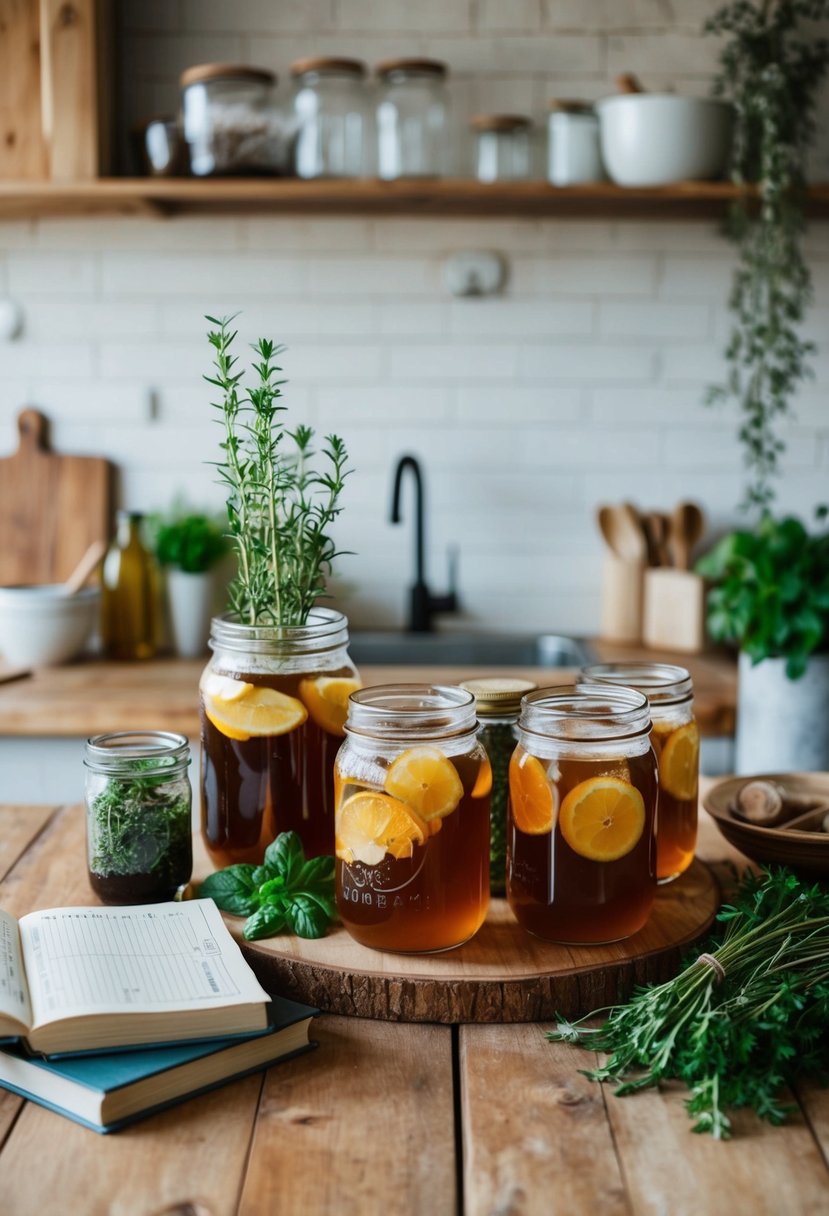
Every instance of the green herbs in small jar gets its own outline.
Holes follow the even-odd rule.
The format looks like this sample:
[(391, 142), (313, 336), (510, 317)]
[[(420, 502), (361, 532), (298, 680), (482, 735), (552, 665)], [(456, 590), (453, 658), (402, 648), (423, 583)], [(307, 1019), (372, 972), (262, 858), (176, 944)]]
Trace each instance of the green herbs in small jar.
[(105, 733), (86, 741), (86, 812), (88, 869), (91, 887), (104, 903), (119, 905), (143, 904), (171, 900), (190, 880), (192, 869), (191, 789), (188, 774), (190, 759), (188, 739), (183, 735), (158, 731)]

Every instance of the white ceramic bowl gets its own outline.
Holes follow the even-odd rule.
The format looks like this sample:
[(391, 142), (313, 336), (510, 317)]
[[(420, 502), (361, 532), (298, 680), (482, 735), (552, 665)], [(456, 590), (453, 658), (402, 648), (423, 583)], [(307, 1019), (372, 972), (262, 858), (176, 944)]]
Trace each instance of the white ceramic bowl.
[(84, 649), (98, 620), (100, 608), (100, 589), (96, 587), (85, 588), (73, 596), (66, 596), (60, 583), (40, 585), (0, 587), (0, 653), (8, 665), (38, 667), (59, 664), (77, 656)]
[(608, 97), (597, 103), (600, 125), (601, 151), (606, 170), (616, 184), (629, 187), (660, 186), (683, 180), (701, 180), (721, 177), (727, 168), (733, 129), (733, 110), (729, 104), (715, 99), (641, 93)]

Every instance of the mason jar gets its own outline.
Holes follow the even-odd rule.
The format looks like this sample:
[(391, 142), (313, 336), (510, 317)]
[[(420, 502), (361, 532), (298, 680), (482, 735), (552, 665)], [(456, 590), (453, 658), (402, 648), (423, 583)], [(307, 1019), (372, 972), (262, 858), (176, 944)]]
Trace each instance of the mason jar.
[(454, 685), (400, 684), (364, 688), (350, 696), (345, 740), (336, 757), (336, 895), (339, 914), (349, 934), (360, 943), (381, 950), (412, 953), (443, 951), (458, 946), (473, 936), (486, 918), (489, 896), (490, 765), (477, 735), (474, 695)]
[(522, 697), (517, 744), (510, 762), (510, 794), (507, 846), (507, 897), (518, 922), (539, 938), (567, 944), (598, 944), (621, 940), (640, 930), (650, 914), (656, 889), (656, 834), (657, 766), (650, 740), (650, 721), (647, 697), (633, 689), (599, 684), (540, 689)]
[(509, 795), (509, 763), (517, 738), (517, 726), (522, 696), (538, 686), (532, 681), (510, 676), (486, 677), (464, 681), (460, 686), (474, 695), (479, 726), (478, 736), (487, 754), (491, 768), (490, 849), (490, 893), (502, 897), (505, 893), (506, 869), (507, 807)]
[(451, 165), (449, 106), (445, 84), (447, 73), (446, 64), (430, 59), (415, 58), (387, 60), (377, 65), (376, 72), (380, 82), (380, 95), (376, 112), (378, 174), (381, 179), (389, 180), (405, 177), (440, 176), (449, 173)]
[(183, 72), (180, 79), (182, 98), (182, 129), (189, 152), (190, 170), (196, 176), (272, 173), (286, 173), (289, 169), (294, 134), (285, 117), (276, 109), (273, 98), (277, 77), (269, 70), (228, 63), (212, 63), (193, 66)]
[(686, 870), (693, 860), (696, 846), (698, 813), (699, 731), (694, 715), (692, 679), (688, 671), (681, 666), (661, 663), (619, 663), (593, 664), (582, 669), (579, 679), (586, 682), (604, 682), (632, 687), (648, 697), (652, 722), (651, 739), (659, 764), (659, 803), (657, 845), (657, 876), (660, 883), (670, 882)]
[(226, 613), (211, 622), (211, 656), (201, 676), (199, 688), (201, 731), (201, 823), (207, 851), (216, 868), (237, 862), (260, 863), (267, 845), (282, 831), (297, 831), (309, 856), (334, 854), (333, 762), (343, 737), (348, 695), (360, 685), (356, 669), (349, 657), (347, 619), (333, 609), (314, 607), (304, 626), (245, 625)]
[(532, 175), (532, 125), (530, 119), (520, 115), (495, 114), (475, 116), (470, 123), (475, 139), (475, 174), (478, 180), (487, 183), (502, 181), (529, 179)]
[(134, 731), (103, 734), (87, 739), (84, 764), (86, 769), (85, 798), (88, 871), (92, 888), (105, 904), (141, 904), (171, 900), (190, 880), (192, 869), (191, 789), (188, 774), (190, 751), (186, 736), (162, 731)]
[(295, 61), (290, 68), (294, 80), (293, 109), (298, 128), (295, 158), (297, 176), (306, 179), (325, 177), (362, 177), (367, 175), (368, 135), (368, 106), (365, 91), (366, 66), (358, 60), (338, 57), (312, 57)]

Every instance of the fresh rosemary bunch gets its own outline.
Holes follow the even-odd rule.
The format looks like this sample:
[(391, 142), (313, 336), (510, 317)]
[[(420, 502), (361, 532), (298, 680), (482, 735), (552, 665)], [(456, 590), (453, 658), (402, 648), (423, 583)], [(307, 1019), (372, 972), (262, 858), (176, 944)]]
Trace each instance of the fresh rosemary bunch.
[(283, 417), (287, 409), (279, 403), (283, 383), (276, 360), (284, 349), (263, 338), (252, 347), (258, 357), (251, 367), (257, 383), (246, 391), (236, 356), (230, 352), (238, 332), (231, 329), (233, 318), (205, 318), (217, 328), (207, 335), (214, 350), (215, 375), (204, 378), (222, 392), (221, 400), (215, 404), (224, 432), (224, 460), (216, 465), (228, 491), (227, 506), (230, 533), (238, 559), (238, 572), (229, 589), (230, 609), (242, 623), (293, 626), (305, 624), (311, 607), (325, 591), (325, 580), (339, 552), (328, 530), (340, 512), (338, 500), (348, 473), (346, 449), (342, 439), (332, 434), (325, 438), (322, 455), (327, 468), (314, 470), (313, 429), (302, 424), (289, 431)]
[(829, 1065), (829, 891), (805, 884), (786, 868), (744, 875), (733, 904), (724, 906), (717, 919), (726, 926), (723, 932), (671, 982), (639, 989), (627, 1005), (612, 1007), (602, 1026), (592, 1028), (583, 1023), (609, 1011), (597, 1011), (576, 1022), (560, 1021), (548, 1039), (569, 1042), (610, 1055), (604, 1066), (584, 1073), (593, 1080), (615, 1082), (617, 1095), (630, 1094), (670, 1078), (681, 1079), (692, 1093), (685, 1106), (696, 1121), (692, 1130), (726, 1140), (731, 1134), (730, 1108), (749, 1107), (772, 1124), (781, 1124), (792, 1108), (781, 1101), (781, 1090), (800, 1076), (827, 1076)]
[(775, 497), (774, 481), (785, 445), (779, 436), (779, 422), (792, 415), (792, 399), (800, 384), (812, 375), (808, 360), (815, 348), (798, 331), (812, 298), (811, 276), (802, 249), (804, 226), (805, 157), (815, 133), (815, 110), (818, 90), (829, 66), (829, 41), (814, 35), (808, 24), (829, 16), (829, 0), (731, 0), (706, 25), (706, 32), (726, 37), (715, 92), (733, 101), (736, 115), (732, 171), (734, 182), (756, 184), (759, 204), (745, 197), (733, 206), (727, 232), (737, 248), (739, 258), (729, 302), (734, 321), (726, 352), (728, 368), (724, 382), (709, 388), (706, 399), (710, 405), (736, 401), (742, 418), (738, 433), (749, 474), (742, 507), (767, 510)]

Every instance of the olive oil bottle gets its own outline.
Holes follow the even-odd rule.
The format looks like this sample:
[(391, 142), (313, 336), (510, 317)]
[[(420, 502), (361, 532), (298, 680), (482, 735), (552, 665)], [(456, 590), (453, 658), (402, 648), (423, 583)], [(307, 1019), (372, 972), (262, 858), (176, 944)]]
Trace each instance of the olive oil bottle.
[(155, 561), (144, 545), (141, 534), (142, 514), (123, 510), (118, 512), (116, 533), (105, 555), (102, 572), (102, 611), (101, 630), (104, 653), (110, 658), (118, 660), (148, 659), (156, 653), (159, 628), (159, 582)]

